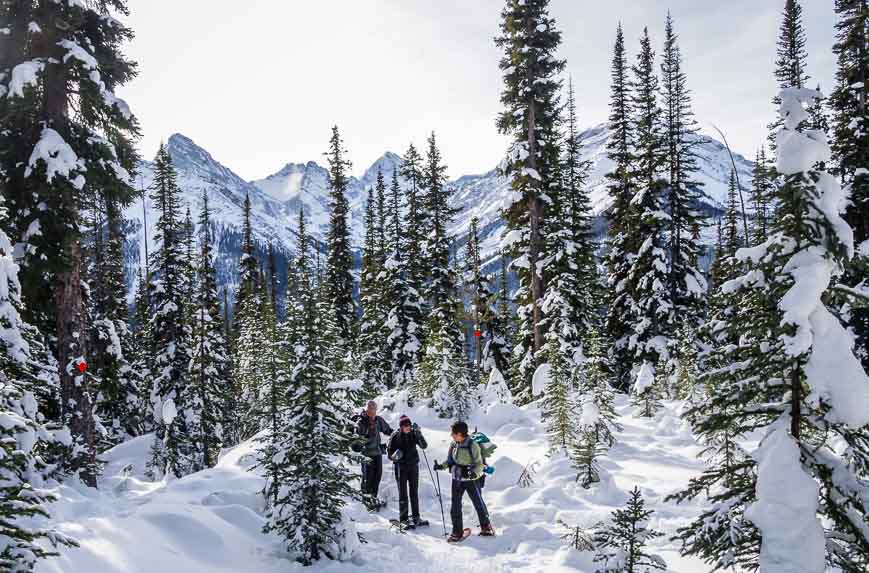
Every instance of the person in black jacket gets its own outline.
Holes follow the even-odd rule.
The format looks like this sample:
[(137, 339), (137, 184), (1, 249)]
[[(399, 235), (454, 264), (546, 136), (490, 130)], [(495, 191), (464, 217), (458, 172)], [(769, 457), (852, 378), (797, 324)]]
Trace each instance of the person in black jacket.
[(377, 499), (383, 468), (383, 449), (380, 434), (389, 435), (393, 433), (392, 429), (384, 419), (377, 415), (377, 404), (373, 401), (368, 401), (366, 409), (358, 418), (356, 430), (356, 434), (364, 438), (359, 446), (359, 451), (365, 457), (362, 466), (362, 492), (367, 498), (371, 509), (380, 509), (384, 504)]
[[(388, 443), (387, 450), (388, 457), (393, 461), (399, 493), (399, 505), (400, 515), (399, 520), (402, 525), (410, 525), (414, 527), (428, 525), (427, 521), (422, 520), (420, 516), (418, 491), (419, 485), (419, 454), (416, 446), (426, 449), (427, 443), (418, 425), (412, 423), (408, 416), (402, 415), (399, 421), (399, 430), (393, 434)], [(408, 518), (408, 500), (412, 514), (410, 522)]]

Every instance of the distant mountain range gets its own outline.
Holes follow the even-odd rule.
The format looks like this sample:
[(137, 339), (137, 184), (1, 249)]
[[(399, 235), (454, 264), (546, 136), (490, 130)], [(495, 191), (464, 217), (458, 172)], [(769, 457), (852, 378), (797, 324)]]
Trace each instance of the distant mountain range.
[[(189, 206), (195, 222), (205, 192), (212, 210), (213, 230), (216, 239), (218, 282), (234, 293), (240, 248), (242, 212), (245, 194), (251, 197), (254, 239), (262, 254), (271, 242), (278, 262), (279, 280), (285, 280), (287, 261), (296, 248), (295, 229), (299, 207), (303, 206), (310, 222), (309, 231), (315, 240), (324, 241), (328, 225), (329, 201), (328, 170), (315, 162), (289, 163), (272, 175), (256, 181), (246, 181), (215, 159), (204, 149), (182, 134), (175, 134), (168, 139), (167, 148), (178, 174), (183, 204)], [(508, 182), (496, 168), (480, 175), (464, 175), (448, 183), (455, 190), (451, 201), (460, 211), (450, 230), (460, 243), (464, 242), (472, 217), (477, 216), (480, 222), (482, 255), (490, 264), (497, 256), (498, 245), (504, 226), (500, 213)], [(703, 184), (703, 202), (710, 212), (720, 211), (726, 198), (728, 182), (732, 166), (725, 146), (713, 138), (699, 135), (696, 147), (699, 171), (697, 179)], [(599, 125), (583, 132), (579, 137), (583, 144), (583, 158), (592, 164), (588, 186), (595, 214), (602, 214), (610, 206), (604, 176), (612, 167), (606, 156), (606, 144), (609, 134), (606, 125)], [(387, 151), (359, 177), (350, 177), (347, 194), (350, 205), (350, 223), (354, 244), (360, 250), (364, 233), (364, 208), (368, 189), (374, 185), (378, 170), (382, 170), (389, 184), (393, 170), (401, 165), (401, 156)], [(148, 253), (154, 253), (153, 237), (157, 213), (148, 196), (129, 206), (124, 215), (128, 221), (127, 267), (131, 282), (145, 256), (145, 220), (147, 220)], [(144, 161), (134, 182), (136, 189), (148, 189), (153, 181), (153, 163)], [(749, 185), (753, 163), (736, 154), (736, 161), (742, 186)]]

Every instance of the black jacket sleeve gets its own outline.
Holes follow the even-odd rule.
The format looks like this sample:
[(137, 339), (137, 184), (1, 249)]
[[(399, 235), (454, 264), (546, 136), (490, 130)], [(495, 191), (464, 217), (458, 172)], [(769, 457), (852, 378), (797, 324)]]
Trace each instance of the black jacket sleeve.
[(398, 442), (397, 438), (398, 434), (397, 432), (392, 434), (388, 442), (387, 450), (387, 454), (391, 459), (393, 455), (398, 448)]
[(383, 418), (378, 417), (378, 421), (380, 430), (384, 435), (391, 435), (395, 432), (393, 430)]
[(422, 433), (421, 430), (416, 430), (414, 433), (416, 440), (418, 446), (423, 449), (427, 449), (428, 445), (427, 442)]

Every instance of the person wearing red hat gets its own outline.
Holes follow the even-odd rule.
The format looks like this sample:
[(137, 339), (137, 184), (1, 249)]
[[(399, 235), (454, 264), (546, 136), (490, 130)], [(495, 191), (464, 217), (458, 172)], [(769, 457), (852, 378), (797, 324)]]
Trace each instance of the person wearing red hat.
[[(408, 416), (402, 415), (399, 420), (399, 430), (392, 435), (388, 443), (387, 450), (388, 457), (393, 461), (399, 492), (399, 509), (400, 513), (399, 522), (401, 526), (411, 528), (428, 525), (427, 521), (421, 519), (419, 507), (418, 489), (419, 485), (419, 454), (416, 447), (427, 449), (427, 443), (418, 425), (411, 422)], [(409, 521), (408, 501), (410, 506), (410, 519)]]

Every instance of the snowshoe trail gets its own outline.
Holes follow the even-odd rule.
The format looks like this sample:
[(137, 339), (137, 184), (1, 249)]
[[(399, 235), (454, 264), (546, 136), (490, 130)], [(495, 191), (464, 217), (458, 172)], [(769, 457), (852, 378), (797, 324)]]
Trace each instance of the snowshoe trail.
[[(601, 459), (601, 482), (585, 489), (578, 483), (569, 459), (547, 456), (547, 442), (537, 406), (494, 406), (471, 421), (499, 445), (490, 462), (496, 472), (487, 478), (482, 494), (498, 534), (481, 540), (478, 534), (456, 544), (447, 545), (435, 486), (421, 460), (419, 496), (423, 519), (432, 525), (414, 528), (413, 535), (396, 534), (398, 490), (387, 460), (379, 495), (390, 505), (379, 513), (369, 513), (364, 505), (353, 502), (346, 507), (347, 515), (367, 541), (351, 564), (326, 561), (313, 565), (309, 571), (413, 571), (419, 573), (442, 571), (446, 562), (451, 570), (579, 572), (594, 572), (593, 554), (569, 549), (562, 537), (570, 526), (590, 527), (624, 505), (628, 492), (638, 484), (650, 508), (655, 510), (652, 526), (666, 534), (650, 543), (652, 550), (665, 558), (672, 573), (705, 573), (709, 570), (701, 561), (680, 557), (676, 546), (667, 539), (700, 512), (698, 505), (663, 502), (664, 497), (685, 487), (690, 477), (703, 469), (695, 455), (701, 450), (679, 417), (680, 402), (666, 402), (655, 418), (636, 418), (626, 396), (617, 397), (617, 409), (623, 429), (610, 453)], [(286, 571), (296, 566), (277, 536), (261, 534), (264, 521), (262, 477), (250, 469), (255, 465), (257, 442), (250, 441), (223, 453), (217, 467), (182, 478), (153, 482), (144, 477), (144, 464), (153, 436), (143, 436), (106, 453), (108, 464), (99, 491), (62, 485), (57, 493), (62, 499), (53, 506), (54, 526), (79, 540), (81, 547), (40, 563), (37, 573), (151, 573), (155, 570), (218, 573)], [(428, 458), (442, 460), (450, 440), (448, 423), (426, 408), (399, 405), (384, 414), (394, 424), (401, 411), (420, 423), (429, 443)], [(437, 471), (443, 496), (446, 531), (450, 532), (450, 476)], [(463, 526), (479, 531), (478, 520), (468, 496), (463, 497)]]

